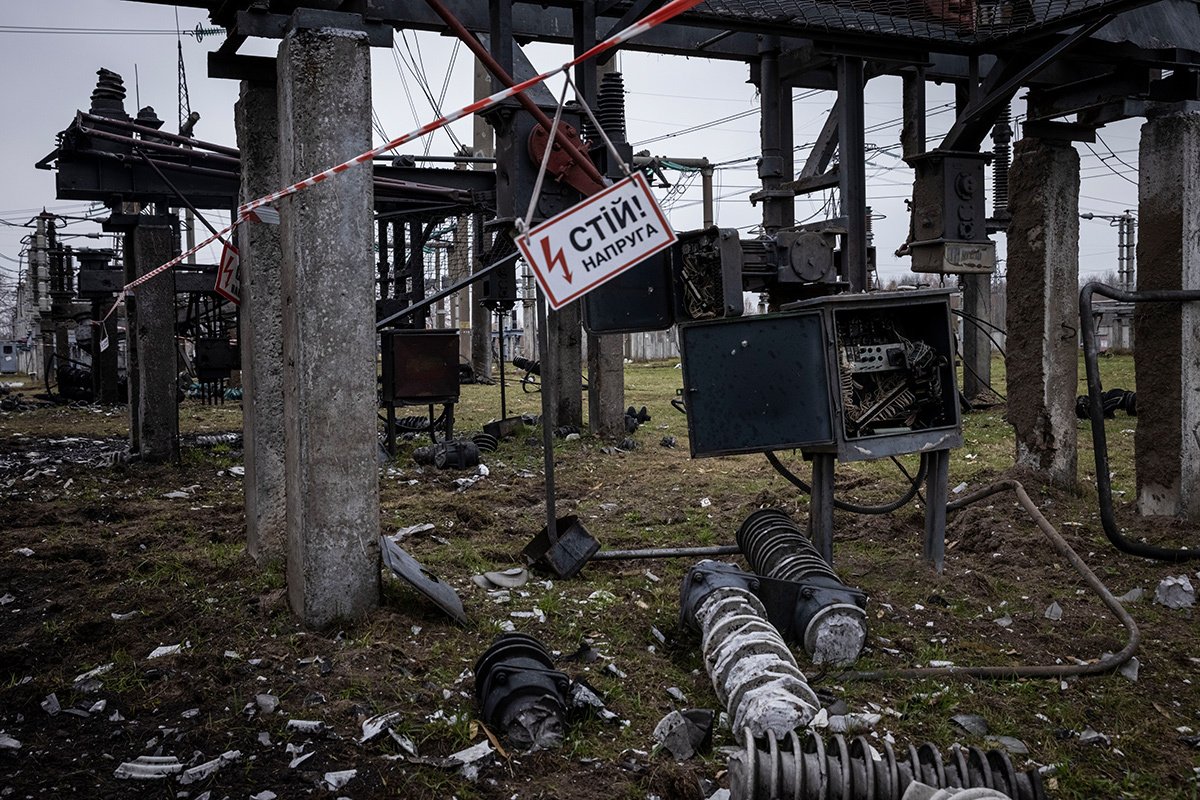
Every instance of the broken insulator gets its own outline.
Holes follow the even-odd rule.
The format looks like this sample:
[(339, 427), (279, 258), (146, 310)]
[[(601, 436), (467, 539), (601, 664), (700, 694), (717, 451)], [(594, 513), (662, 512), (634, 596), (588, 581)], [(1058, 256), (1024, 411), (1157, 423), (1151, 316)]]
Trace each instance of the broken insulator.
[(498, 439), (496, 437), (486, 433), (478, 433), (471, 437), (471, 439), (481, 452), (495, 452), (499, 445)]
[(886, 739), (877, 740), (884, 750), (880, 753), (863, 735), (850, 739), (838, 734), (825, 740), (813, 731), (801, 734), (793, 731), (782, 737), (771, 735), (757, 739), (750, 730), (742, 730), (743, 747), (729, 758), (730, 797), (734, 800), (773, 800), (782, 796), (799, 800), (902, 800), (913, 783), (940, 789), (992, 790), (988, 793), (966, 792), (965, 796), (1027, 800), (1045, 800), (1045, 791), (1037, 769), (1018, 771), (1004, 751), (952, 745), (946, 757), (930, 742), (897, 753)]
[(867, 626), (861, 591), (846, 586), (831, 567), (825, 562), (807, 536), (786, 513), (778, 509), (762, 509), (751, 514), (738, 530), (736, 540), (752, 569), (760, 575), (804, 584), (797, 604), (792, 629), (815, 664), (848, 665), (858, 660), (866, 640)]
[(553, 433), (555, 437), (564, 439), (569, 436), (581, 434), (581, 429), (575, 425), (565, 425), (554, 429)]
[(526, 373), (541, 376), (541, 371), (540, 360), (534, 360), (518, 356), (513, 358), (511, 363), (517, 368), (525, 371)]
[(748, 728), (758, 737), (770, 732), (782, 737), (795, 728), (807, 725), (821, 705), (779, 632), (768, 620), (764, 605), (743, 582), (745, 573), (721, 562), (702, 561), (690, 570), (681, 591), (681, 607), (683, 620), (701, 631), (703, 657), (716, 694), (731, 716), (734, 731)]
[(511, 633), (500, 636), (475, 664), (475, 698), (485, 724), (497, 731), (514, 746), (531, 750), (557, 748), (564, 740), (570, 683), (567, 674), (553, 669), (553, 661), (549, 653), (539, 641), (525, 634)]

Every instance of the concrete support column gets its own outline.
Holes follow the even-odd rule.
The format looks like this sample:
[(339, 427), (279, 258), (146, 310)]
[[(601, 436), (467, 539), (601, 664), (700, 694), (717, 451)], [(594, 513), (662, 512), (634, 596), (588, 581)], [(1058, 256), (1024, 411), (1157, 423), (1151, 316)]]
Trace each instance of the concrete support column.
[(589, 384), (588, 401), (590, 431), (594, 435), (606, 437), (619, 437), (625, 435), (624, 418), (625, 403), (624, 390), (624, 335), (618, 334), (600, 335), (588, 333), (587, 352)]
[[(133, 293), (125, 296), (124, 309), (126, 328), (126, 359), (127, 393), (129, 423), (130, 453), (137, 453), (140, 449), (140, 408), (141, 404), (140, 381), (140, 368), (137, 351), (137, 298)], [(134, 256), (134, 235), (127, 231), (123, 236), (124, 270), (125, 283), (127, 284), (136, 278), (138, 273)]]
[[(1138, 304), (1134, 314), (1138, 419), (1135, 448), (1139, 513), (1146, 515), (1174, 515), (1200, 521), (1200, 303), (1182, 304)], [(1137, 248), (1137, 290), (1200, 289), (1200, 112), (1152, 116), (1142, 127), (1139, 160), (1139, 219), (1142, 229)]]
[(1071, 144), (1027, 138), (1016, 143), (1010, 177), (1012, 219), (1008, 230), (1007, 311), (1007, 355), (1008, 419), (1016, 432), (1016, 463), (1059, 485), (1074, 486), (1076, 479), (1077, 451), (1077, 424), (1074, 408), (1078, 378), (1078, 221), (1079, 157)]
[(968, 401), (973, 402), (979, 399), (989, 399), (994, 396), (990, 393), (992, 343), (986, 326), (991, 321), (991, 274), (968, 274), (962, 276), (963, 312), (966, 317), (962, 320), (963, 382), (963, 392)]
[[(279, 226), (246, 223), (236, 229), (241, 267), (240, 337), (243, 394), (244, 494), (248, 551), (259, 565), (284, 562), (287, 547), (283, 367), (283, 329), (280, 284), (281, 255)], [(248, 202), (282, 186), (277, 136), (279, 129), (277, 85), (242, 81), (235, 109), (235, 124), (238, 146), (242, 156), (240, 202)]]
[[(281, 273), (286, 494), (288, 542), (287, 563), (288, 596), (292, 609), (309, 627), (325, 627), (343, 619), (361, 618), (379, 603), (379, 514), (376, 403), (376, 351), (372, 226), (373, 182), (370, 168), (357, 167), (281, 202)], [(371, 148), (370, 50), (364, 33), (324, 28), (289, 30), (279, 47), (279, 158), (283, 183), (299, 180)]]
[[(136, 339), (139, 403), (137, 438), (141, 460), (149, 464), (178, 460), (178, 365), (177, 360), (174, 271), (168, 270), (136, 288)], [(169, 261), (177, 252), (176, 231), (165, 217), (150, 217), (138, 224), (133, 233), (135, 273), (140, 276)]]
[(549, 357), (555, 361), (554, 378), (557, 384), (554, 391), (555, 403), (553, 426), (582, 425), (582, 382), (581, 377), (582, 345), (581, 308), (577, 301), (549, 313), (547, 326), (549, 337)]

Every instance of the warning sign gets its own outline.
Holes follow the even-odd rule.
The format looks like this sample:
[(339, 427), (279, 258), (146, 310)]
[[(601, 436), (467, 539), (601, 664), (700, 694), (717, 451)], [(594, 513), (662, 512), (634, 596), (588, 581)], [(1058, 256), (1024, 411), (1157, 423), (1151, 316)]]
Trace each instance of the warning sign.
[(239, 257), (237, 249), (226, 242), (223, 247), (214, 288), (217, 294), (236, 304), (240, 304), (240, 280), (238, 275)]
[(517, 239), (518, 246), (535, 273), (552, 309), (558, 309), (653, 254), (671, 245), (677, 239), (654, 198), (644, 175), (636, 173), (543, 223)]

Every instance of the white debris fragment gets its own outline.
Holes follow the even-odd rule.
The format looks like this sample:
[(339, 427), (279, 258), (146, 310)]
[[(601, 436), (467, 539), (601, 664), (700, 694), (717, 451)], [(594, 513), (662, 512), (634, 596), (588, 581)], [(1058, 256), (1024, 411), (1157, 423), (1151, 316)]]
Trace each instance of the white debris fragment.
[(1056, 600), (1049, 605), (1044, 612), (1044, 618), (1054, 621), (1057, 621), (1061, 619), (1063, 614), (1063, 610)]
[(1176, 609), (1193, 606), (1195, 602), (1195, 591), (1187, 575), (1180, 575), (1176, 576), (1170, 576), (1162, 580), (1155, 591), (1155, 602), (1172, 609)]
[(114, 621), (128, 621), (140, 615), (140, 611), (131, 611), (129, 612), (111, 612), (110, 615)]
[(966, 482), (962, 482), (957, 485), (951, 490), (953, 494), (961, 494), (967, 488), (968, 484)]
[(291, 719), (286, 724), (286, 729), (301, 733), (312, 734), (317, 734), (326, 730), (326, 726), (324, 722), (307, 720)]
[(448, 761), (460, 764), (460, 773), (467, 779), (473, 782), (477, 780), (480, 771), (493, 754), (493, 749), (490, 743), (486, 739), (471, 747), (450, 755)]
[(200, 715), (200, 709), (197, 707), (186, 710), (180, 714), (183, 719), (192, 719)]
[(1144, 597), (1145, 591), (1142, 587), (1135, 587), (1116, 599), (1122, 603), (1128, 603), (1140, 601)]
[(241, 752), (237, 750), (230, 750), (211, 760), (182, 772), (179, 777), (179, 782), (184, 785), (204, 780), (215, 774), (221, 767), (234, 762), (241, 758)]
[(295, 769), (312, 756), (315, 755), (315, 751), (311, 751), (307, 753), (299, 752), (289, 763), (289, 769)]
[(1084, 731), (1079, 734), (1079, 738), (1080, 742), (1085, 744), (1094, 743), (1102, 744), (1106, 746), (1111, 743), (1110, 737), (1102, 733), (1096, 731), (1089, 726)]
[(257, 739), (260, 745), (268, 747), (273, 746), (269, 732), (265, 731), (260, 731), (257, 737)]
[(388, 732), (391, 737), (404, 752), (410, 756), (417, 756), (417, 749), (415, 744), (409, 737), (398, 734), (392, 729), (388, 728)]
[(21, 748), (22, 744), (20, 741), (8, 735), (8, 734), (0, 730), (0, 750), (17, 750)]
[(183, 645), (179, 644), (173, 645), (165, 645), (157, 647), (147, 656), (147, 659), (154, 659), (179, 653), (182, 649)]
[(1004, 628), (1011, 628), (1013, 621), (1012, 616), (1006, 615), (995, 619), (992, 621), (997, 625)]
[(422, 523), (405, 527), (398, 530), (391, 538), (399, 544), (401, 544), (407, 539), (413, 536), (433, 531), (436, 527), (431, 523)]
[(340, 789), (357, 776), (357, 769), (348, 769), (350, 770), (335, 771), (324, 773), (323, 784), (330, 791)]
[(362, 722), (362, 735), (359, 741), (360, 745), (370, 741), (386, 731), (390, 731), (394, 724), (403, 716), (401, 711), (396, 710), (376, 715)]
[(262, 694), (257, 694), (255, 698), (255, 702), (258, 709), (264, 714), (270, 714), (275, 712), (279, 706), (279, 698), (271, 694), (264, 693)]
[(250, 800), (277, 800), (277, 794), (270, 790), (266, 790), (250, 796)]
[(8, 605), (15, 602), (16, 598), (10, 593), (6, 593), (2, 596), (0, 596), (0, 606)]
[(933, 668), (945, 668), (954, 666), (954, 662), (947, 660), (931, 660), (928, 665)]
[(73, 681), (74, 684), (79, 684), (91, 679), (96, 678), (110, 671), (114, 666), (114, 662), (110, 662), (99, 666), (91, 670), (76, 676)]
[(102, 713), (106, 708), (107, 704), (107, 700), (103, 699), (99, 699), (88, 708), (88, 714), (95, 714)]
[(245, 473), (245, 469), (244, 466), (232, 466), (227, 469), (227, 472), (232, 475), (240, 477), (244, 477)]
[(19, 548), (14, 548), (11, 552), (19, 554), (26, 557), (30, 557), (34, 555), (34, 551), (27, 547), (21, 547)]
[(180, 491), (172, 491), (162, 495), (163, 498), (168, 499), (188, 499), (192, 496), (186, 492)]
[(699, 504), (701, 508), (707, 508), (711, 506), (713, 501), (708, 497), (704, 497), (700, 499)]
[(55, 693), (51, 693), (44, 698), (40, 705), (43, 710), (49, 715), (54, 716), (58, 714), (61, 710), (61, 706)]
[(120, 764), (114, 772), (114, 778), (132, 780), (159, 780), (167, 778), (182, 772), (183, 766), (176, 757), (141, 756), (131, 761)]

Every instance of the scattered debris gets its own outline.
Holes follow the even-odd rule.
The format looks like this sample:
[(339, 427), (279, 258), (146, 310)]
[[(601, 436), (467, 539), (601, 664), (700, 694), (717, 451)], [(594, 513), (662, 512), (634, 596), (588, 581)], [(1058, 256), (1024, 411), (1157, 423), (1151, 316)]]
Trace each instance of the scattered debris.
[(277, 794), (269, 790), (266, 790), (250, 796), (250, 800), (277, 800)]
[(110, 615), (114, 621), (127, 621), (135, 618), (141, 615), (141, 611), (133, 611), (129, 612), (112, 612)]
[(275, 712), (279, 706), (279, 698), (273, 695), (272, 694), (257, 694), (255, 698), (255, 703), (258, 709), (264, 714), (270, 714)]
[(665, 435), (660, 442), (660, 446), (666, 448), (677, 448), (677, 441), (676, 437), (669, 435)]
[(392, 538), (395, 542), (399, 544), (411, 537), (422, 534), (431, 532), (435, 529), (435, 525), (431, 523), (421, 523), (398, 529)]
[(981, 715), (969, 713), (962, 713), (951, 716), (950, 721), (969, 735), (978, 736), (985, 736), (988, 732), (989, 726), (985, 718)]
[(176, 644), (174, 645), (166, 645), (155, 648), (146, 658), (149, 660), (176, 654), (182, 650), (183, 646), (182, 644)]
[(2, 596), (0, 596), (0, 606), (8, 605), (15, 602), (16, 598), (10, 593), (6, 593)]
[(666, 693), (675, 701), (679, 703), (685, 703), (687, 700), (686, 695), (677, 687), (672, 686), (666, 689)]
[(872, 731), (882, 718), (879, 713), (850, 713), (838, 715), (829, 715), (828, 720), (828, 732), (836, 734), (846, 734), (852, 736)]
[(50, 716), (56, 716), (61, 710), (61, 706), (55, 693), (51, 693), (44, 698), (40, 704), (41, 708)]
[(183, 766), (176, 757), (141, 756), (132, 761), (121, 763), (113, 773), (114, 778), (132, 780), (158, 780), (165, 779), (182, 772)]
[(580, 679), (573, 682), (570, 691), (570, 699), (572, 707), (579, 710), (592, 710), (600, 718), (605, 721), (616, 721), (620, 719), (616, 713), (607, 708), (605, 703), (598, 693), (585, 681)]
[(316, 751), (303, 752), (303, 747), (299, 747), (294, 745), (288, 744), (287, 752), (294, 756), (289, 763), (289, 769), (296, 769), (307, 760), (313, 756)]
[(1130, 603), (1139, 601), (1144, 597), (1145, 591), (1143, 587), (1135, 587), (1116, 599), (1122, 603)]
[(1086, 744), (1100, 744), (1107, 746), (1112, 743), (1110, 737), (1102, 733), (1095, 731), (1092, 727), (1088, 726), (1085, 730), (1078, 735), (1081, 743)]
[(1022, 740), (1006, 735), (999, 735), (995, 736), (987, 736), (985, 740), (990, 747), (997, 749), (1002, 749), (1013, 755), (1028, 755), (1029, 751), (1028, 747)]
[(18, 548), (14, 548), (11, 552), (27, 557), (31, 557), (35, 554), (33, 550), (27, 547), (22, 547)]
[(472, 577), (473, 582), (481, 588), (488, 590), (517, 588), (527, 583), (529, 576), (528, 570), (518, 567), (506, 570), (489, 572), (476, 575)]
[(1195, 602), (1195, 592), (1187, 575), (1170, 576), (1162, 580), (1155, 591), (1155, 602), (1172, 609), (1176, 609), (1193, 606)]
[(242, 754), (237, 750), (230, 750), (211, 760), (182, 772), (179, 777), (179, 782), (184, 785), (208, 779), (224, 766), (240, 759)]
[(332, 791), (340, 789), (357, 776), (357, 769), (350, 769), (341, 771), (325, 772), (323, 779), (323, 786)]
[(21, 742), (4, 732), (0, 730), (0, 750), (19, 750), (23, 746)]
[(1011, 628), (1013, 621), (1012, 617), (1008, 615), (1003, 616), (995, 619), (992, 621), (997, 625), (1004, 628)]
[(325, 723), (321, 721), (290, 719), (286, 724), (285, 729), (307, 734), (319, 734), (325, 731), (327, 727)]
[(712, 709), (689, 709), (682, 711), (672, 711), (662, 718), (657, 724), (652, 734), (655, 741), (677, 761), (684, 761), (711, 748), (713, 728), (716, 715)]
[(397, 710), (376, 715), (362, 722), (362, 735), (359, 741), (360, 744), (367, 743), (386, 731), (391, 732), (393, 724), (404, 716), (401, 711)]
[(1054, 621), (1061, 620), (1063, 612), (1061, 607), (1056, 600), (1049, 605), (1044, 612), (1044, 618)]
[[(1140, 661), (1135, 655), (1122, 664), (1116, 673), (1132, 682), (1137, 682), (1140, 668)], [(1100, 658), (1105, 659), (1112, 657), (1113, 653), (1105, 651)]]
[(113, 661), (99, 666), (87, 672), (81, 674), (75, 677), (72, 683), (76, 685), (84, 683), (106, 673), (114, 667)]

